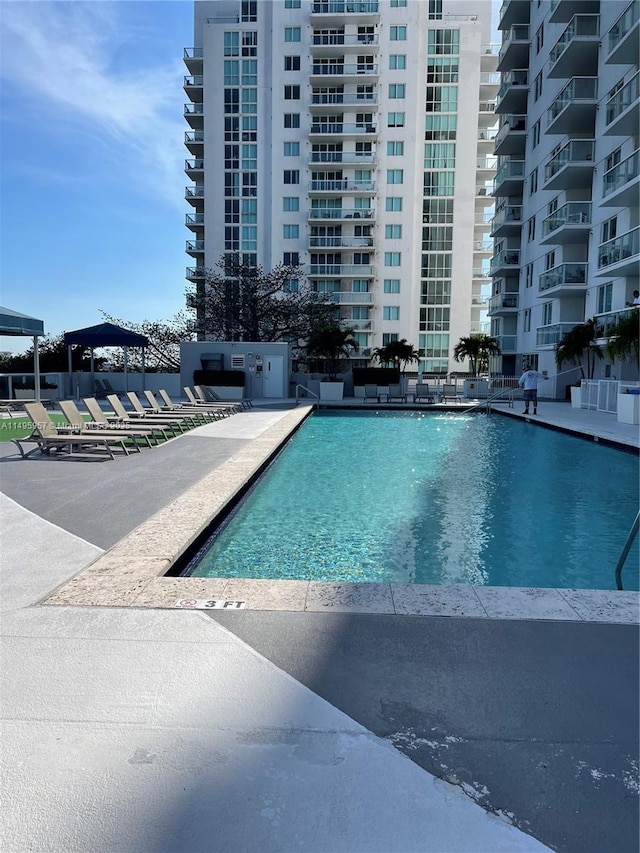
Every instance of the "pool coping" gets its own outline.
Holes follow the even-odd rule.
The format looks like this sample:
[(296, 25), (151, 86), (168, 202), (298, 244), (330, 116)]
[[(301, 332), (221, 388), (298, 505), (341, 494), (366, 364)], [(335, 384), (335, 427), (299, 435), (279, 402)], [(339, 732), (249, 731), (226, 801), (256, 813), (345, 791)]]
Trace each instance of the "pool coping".
[(420, 585), (385, 583), (333, 583), (297, 580), (175, 577), (166, 573), (198, 540), (227, 506), (240, 496), (311, 413), (313, 406), (303, 405), (292, 410), (222, 464), (153, 515), (81, 571), (38, 602), (50, 606), (93, 606), (183, 609), (242, 606), (245, 610), (359, 613), (418, 616), (467, 617), (497, 619), (523, 619), (640, 624), (640, 593), (633, 591), (529, 588), (453, 585)]

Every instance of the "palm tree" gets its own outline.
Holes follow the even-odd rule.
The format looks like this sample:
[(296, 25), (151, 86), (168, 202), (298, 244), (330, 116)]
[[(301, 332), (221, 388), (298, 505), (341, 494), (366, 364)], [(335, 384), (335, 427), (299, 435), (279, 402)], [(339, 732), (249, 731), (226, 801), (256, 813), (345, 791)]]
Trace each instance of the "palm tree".
[(392, 341), (384, 347), (375, 349), (372, 356), (382, 364), (391, 364), (395, 367), (399, 368), (402, 374), (404, 374), (409, 363), (418, 362), (420, 358), (419, 353), (412, 344), (408, 343), (406, 339), (396, 341)]
[[(559, 370), (565, 362), (571, 362), (580, 369), (582, 378), (593, 379), (596, 359), (603, 357), (602, 349), (594, 342), (598, 336), (595, 319), (591, 318), (584, 323), (576, 325), (572, 329), (565, 333), (555, 348), (555, 360)], [(585, 366), (587, 375), (585, 378)]]
[(501, 354), (500, 347), (496, 339), (485, 334), (471, 334), (470, 336), (461, 338), (455, 347), (453, 354), (456, 361), (461, 362), (468, 358), (472, 376), (476, 377), (480, 371), (487, 370), (490, 356), (493, 355), (497, 356)]
[(358, 351), (358, 343), (354, 336), (354, 330), (350, 328), (343, 328), (336, 324), (332, 324), (322, 328), (312, 334), (306, 346), (307, 355), (311, 358), (323, 359), (326, 363), (329, 381), (336, 381), (339, 370), (341, 360), (350, 356), (352, 351)]
[(607, 354), (612, 361), (617, 358), (621, 361), (633, 361), (640, 362), (640, 310), (636, 309), (620, 319), (609, 331), (609, 339), (607, 347)]

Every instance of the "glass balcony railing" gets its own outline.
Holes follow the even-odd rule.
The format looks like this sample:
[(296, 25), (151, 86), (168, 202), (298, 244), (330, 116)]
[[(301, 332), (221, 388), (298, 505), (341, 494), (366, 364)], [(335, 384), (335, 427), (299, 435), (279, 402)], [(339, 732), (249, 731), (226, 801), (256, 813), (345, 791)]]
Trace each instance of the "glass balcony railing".
[(633, 0), (623, 14), (618, 19), (611, 28), (608, 33), (608, 52), (610, 53), (614, 51), (632, 29), (637, 25), (640, 18), (640, 5), (634, 0)]
[(314, 32), (311, 41), (312, 46), (349, 46), (378, 45), (379, 41), (378, 35), (373, 33), (346, 34), (342, 33), (320, 33)]
[(558, 323), (536, 328), (536, 347), (554, 346), (560, 342), (564, 334), (574, 328), (576, 324), (575, 322), (567, 322), (563, 323)]
[(621, 188), (631, 181), (637, 178), (640, 174), (640, 149), (636, 149), (629, 157), (619, 163), (603, 175), (603, 197)]
[(190, 171), (195, 170), (200, 170), (204, 169), (204, 160), (200, 159), (186, 159), (185, 162), (185, 169)]
[(586, 279), (587, 265), (582, 263), (563, 263), (540, 275), (538, 291), (542, 292), (565, 285), (571, 287), (575, 286), (577, 288), (586, 286)]
[(194, 214), (185, 214), (185, 223), (187, 226), (192, 225), (204, 225), (205, 221), (203, 213), (198, 213)]
[(196, 59), (203, 58), (203, 48), (199, 47), (191, 47), (187, 48), (184, 48), (183, 55), (183, 59)]
[(606, 107), (605, 120), (607, 126), (614, 121), (633, 104), (638, 101), (640, 94), (640, 72), (639, 72), (606, 102)]
[(507, 309), (517, 309), (519, 297), (518, 293), (501, 293), (490, 297), (487, 303), (487, 308), (489, 313)]
[(520, 262), (520, 250), (506, 250), (498, 253), (491, 258), (490, 265), (491, 271), (504, 266), (519, 266)]
[(345, 76), (378, 75), (378, 64), (341, 64), (318, 63), (312, 65), (311, 72), (311, 76)]
[(598, 259), (598, 268), (601, 269), (640, 254), (640, 228), (636, 228), (628, 232), (604, 243), (599, 246)]
[(189, 186), (185, 188), (185, 198), (204, 198), (205, 192), (204, 186)]
[(370, 236), (366, 237), (336, 236), (319, 236), (313, 235), (309, 237), (309, 246), (313, 248), (362, 248), (373, 247), (374, 243), (374, 238)]
[(492, 231), (503, 225), (512, 225), (516, 226), (522, 223), (522, 205), (507, 205), (496, 211), (492, 221)]
[(345, 180), (314, 180), (309, 183), (309, 191), (314, 192), (333, 192), (356, 191), (360, 192), (375, 191), (376, 182), (368, 180)]
[(186, 243), (186, 252), (204, 252), (205, 248), (205, 244), (204, 240), (187, 240)]
[(509, 30), (503, 31), (503, 39), (502, 46), (498, 55), (498, 59), (499, 65), (503, 60), (505, 55), (513, 42), (528, 42), (530, 29), (528, 24), (513, 25)]
[(199, 130), (197, 131), (189, 131), (185, 132), (185, 143), (204, 143), (204, 131)]
[(574, 40), (578, 38), (589, 37), (598, 37), (599, 33), (599, 23), (600, 19), (599, 15), (575, 15), (553, 47), (549, 55), (549, 67), (552, 68), (565, 51)]
[(312, 151), (310, 157), (310, 163), (339, 163), (359, 165), (360, 164), (370, 164), (376, 162), (376, 156), (372, 153), (362, 153), (350, 151), (322, 151), (320, 152)]
[(375, 267), (373, 265), (359, 264), (310, 264), (308, 267), (308, 274), (312, 276), (324, 276), (324, 275), (341, 277), (342, 276), (361, 276), (364, 278), (373, 276)]
[(495, 338), (502, 354), (516, 353), (517, 339), (517, 335), (497, 335)]
[(591, 220), (591, 212), (592, 206), (590, 202), (569, 202), (559, 208), (552, 214), (544, 219), (542, 224), (543, 236), (547, 236), (563, 226), (569, 224), (590, 224)]
[(589, 161), (593, 161), (594, 153), (594, 140), (571, 140), (553, 157), (545, 167), (545, 181), (549, 181), (552, 177), (564, 167), (571, 163), (583, 163)]
[(312, 14), (375, 14), (379, 12), (379, 3), (375, 0), (347, 0), (347, 3), (342, 0), (331, 0), (328, 2), (314, 2), (312, 5)]
[(523, 114), (519, 115), (510, 114), (504, 116), (500, 127), (495, 138), (495, 144), (497, 149), (500, 145), (507, 135), (513, 132), (522, 132), (526, 131), (526, 115)]
[(494, 190), (503, 182), (510, 179), (524, 180), (525, 165), (525, 161), (519, 160), (510, 160), (501, 167), (494, 178)]
[(577, 100), (582, 100), (595, 101), (597, 97), (597, 77), (576, 77), (571, 79), (553, 102), (547, 113), (547, 122), (549, 126), (568, 105)]
[(595, 315), (594, 317), (596, 328), (596, 338), (606, 338), (610, 337), (612, 330), (620, 322), (626, 319), (634, 313), (638, 311), (638, 307), (633, 307), (620, 310), (601, 313)]
[(190, 75), (188, 76), (184, 76), (184, 87), (203, 87), (203, 75)]
[(201, 267), (187, 267), (185, 277), (190, 280), (199, 279), (204, 279), (206, 275), (206, 270)]
[(378, 102), (377, 94), (373, 93), (360, 94), (330, 93), (316, 93), (312, 93), (311, 102), (314, 105), (347, 105), (367, 107)]
[(312, 208), (309, 212), (309, 219), (373, 219), (375, 216), (375, 210), (371, 209), (359, 209), (349, 208), (345, 209), (337, 208)]
[(367, 123), (344, 123), (312, 123), (310, 131), (311, 134), (335, 134), (341, 135), (357, 134), (355, 135), (376, 133), (376, 125)]
[(498, 92), (497, 99), (498, 104), (502, 101), (507, 93), (513, 90), (514, 87), (527, 89), (528, 85), (529, 74), (527, 69), (514, 69), (503, 74), (503, 82)]
[(184, 105), (184, 115), (203, 115), (204, 111), (204, 107), (203, 103), (188, 103)]

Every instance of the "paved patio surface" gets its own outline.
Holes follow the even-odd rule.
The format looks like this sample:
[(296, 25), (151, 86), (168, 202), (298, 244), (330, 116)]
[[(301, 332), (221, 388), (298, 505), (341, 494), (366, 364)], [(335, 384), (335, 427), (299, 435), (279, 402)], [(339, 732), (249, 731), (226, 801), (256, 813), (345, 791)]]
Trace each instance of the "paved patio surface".
[[(11, 448), (0, 444), (2, 539), (1, 592), (3, 756), (2, 850), (174, 853), (178, 851), (315, 851), (363, 853), (531, 851), (549, 849), (619, 853), (637, 850), (638, 778), (638, 633), (634, 625), (318, 613), (246, 612), (219, 615), (149, 608), (41, 606), (39, 602), (195, 483), (214, 472), (273, 426), (287, 412), (266, 406), (195, 431), (165, 445), (113, 462), (13, 458)], [(560, 420), (582, 412), (548, 404)]]

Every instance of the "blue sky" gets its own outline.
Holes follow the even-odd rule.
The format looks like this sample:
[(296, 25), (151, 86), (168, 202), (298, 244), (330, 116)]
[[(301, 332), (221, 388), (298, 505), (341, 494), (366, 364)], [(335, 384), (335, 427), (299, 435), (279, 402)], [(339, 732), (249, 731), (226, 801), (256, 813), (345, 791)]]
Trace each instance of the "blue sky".
[[(2, 149), (0, 164), (2, 232), (0, 304), (44, 320), (47, 333), (56, 334), (102, 322), (101, 310), (128, 321), (169, 319), (184, 308), (184, 270), (187, 265), (184, 188), (189, 182), (182, 171), (188, 154), (182, 142), (187, 125), (182, 118), (184, 66), (181, 53), (193, 40), (193, 3), (189, 0), (89, 2), (2, 0), (0, 82)], [(29, 346), (30, 339), (0, 338), (0, 349), (19, 351)]]

